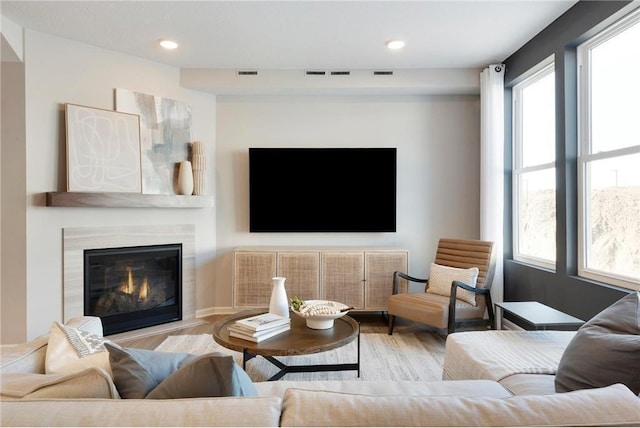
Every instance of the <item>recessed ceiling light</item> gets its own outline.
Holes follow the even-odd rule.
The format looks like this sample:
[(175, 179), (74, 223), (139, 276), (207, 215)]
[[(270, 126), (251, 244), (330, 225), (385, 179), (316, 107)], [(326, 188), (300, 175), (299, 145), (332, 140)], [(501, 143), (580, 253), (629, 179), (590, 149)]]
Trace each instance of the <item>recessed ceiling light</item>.
[(161, 40), (159, 44), (160, 44), (160, 46), (166, 49), (173, 50), (171, 49), (175, 49), (179, 46), (178, 45), (175, 41), (169, 40)]
[(391, 40), (386, 43), (387, 48), (388, 48), (392, 50), (396, 50), (401, 49), (405, 46), (405, 42), (401, 40)]

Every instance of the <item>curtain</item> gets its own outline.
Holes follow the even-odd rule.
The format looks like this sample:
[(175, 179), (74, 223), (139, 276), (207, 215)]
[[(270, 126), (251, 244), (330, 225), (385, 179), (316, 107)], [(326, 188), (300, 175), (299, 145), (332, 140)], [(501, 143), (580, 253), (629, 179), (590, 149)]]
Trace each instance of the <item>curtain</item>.
[(504, 293), (503, 269), (504, 181), (504, 67), (503, 63), (486, 67), (481, 73), (480, 93), (481, 103), (481, 142), (480, 217), (480, 239), (494, 242), (494, 250), (496, 254), (496, 269), (491, 291), (492, 299), (496, 302), (502, 302)]

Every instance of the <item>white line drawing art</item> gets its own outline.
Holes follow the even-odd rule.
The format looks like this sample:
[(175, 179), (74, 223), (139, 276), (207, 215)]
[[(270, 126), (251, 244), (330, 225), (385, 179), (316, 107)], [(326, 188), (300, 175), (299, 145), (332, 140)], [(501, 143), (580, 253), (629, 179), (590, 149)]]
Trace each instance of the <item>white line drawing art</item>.
[(140, 139), (139, 116), (71, 104), (66, 104), (67, 158), (67, 191), (141, 193)]

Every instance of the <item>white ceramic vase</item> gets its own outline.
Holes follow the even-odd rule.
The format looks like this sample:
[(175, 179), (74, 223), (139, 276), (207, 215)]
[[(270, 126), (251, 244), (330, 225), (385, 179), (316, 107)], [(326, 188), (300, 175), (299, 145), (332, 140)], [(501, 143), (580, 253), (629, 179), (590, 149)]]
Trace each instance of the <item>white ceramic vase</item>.
[(284, 317), (289, 318), (289, 304), (286, 292), (285, 286), (285, 282), (286, 278), (282, 277), (273, 277), (272, 280), (272, 290), (269, 307), (269, 312), (273, 314), (279, 315)]
[(194, 188), (193, 173), (192, 169), (191, 162), (187, 161), (182, 161), (179, 166), (177, 189), (178, 195), (192, 195)]

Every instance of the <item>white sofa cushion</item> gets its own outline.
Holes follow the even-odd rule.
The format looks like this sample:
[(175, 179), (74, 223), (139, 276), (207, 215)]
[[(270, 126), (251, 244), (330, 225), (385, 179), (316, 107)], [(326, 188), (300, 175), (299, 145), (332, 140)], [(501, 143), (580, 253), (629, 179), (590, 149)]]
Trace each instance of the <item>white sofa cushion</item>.
[(532, 395), (536, 394), (540, 395), (556, 393), (554, 383), (554, 375), (542, 374), (533, 374), (524, 373), (520, 374), (515, 374), (501, 379), (499, 383), (508, 390), (515, 395)]
[(163, 426), (167, 427), (192, 426), (247, 426), (278, 427), (280, 418), (281, 399), (276, 397), (223, 397), (221, 398), (204, 398), (161, 400), (132, 399), (112, 400), (103, 399), (25, 400), (0, 401), (0, 426)]
[(82, 371), (69, 374), (53, 374), (49, 375), (36, 373), (2, 373), (0, 393), (3, 398), (11, 398), (15, 399), (32, 398), (120, 398), (110, 375), (100, 368), (89, 368)]
[(640, 424), (640, 399), (622, 384), (604, 388), (549, 395), (517, 396), (509, 398), (448, 397), (392, 396), (376, 396), (290, 389), (284, 394), (281, 426), (562, 426), (588, 426), (635, 425)]
[(445, 346), (445, 358), (443, 370), (443, 380), (453, 380), (486, 379), (499, 381), (514, 374), (555, 374), (564, 350), (576, 332), (560, 331), (502, 331), (483, 331), (459, 332), (448, 335)]
[(4, 345), (0, 346), (0, 353), (1, 357), (0, 370), (3, 373), (36, 373), (45, 374), (45, 358), (48, 340), (48, 335), (42, 335), (31, 341), (19, 344), (11, 345)]
[(260, 396), (277, 396), (282, 398), (289, 388), (338, 392), (380, 396), (392, 396), (396, 395), (413, 396), (454, 396), (506, 398), (513, 395), (498, 382), (486, 380), (454, 381), (443, 382), (439, 381), (349, 381), (293, 381), (281, 380), (277, 382), (259, 382), (253, 383)]

